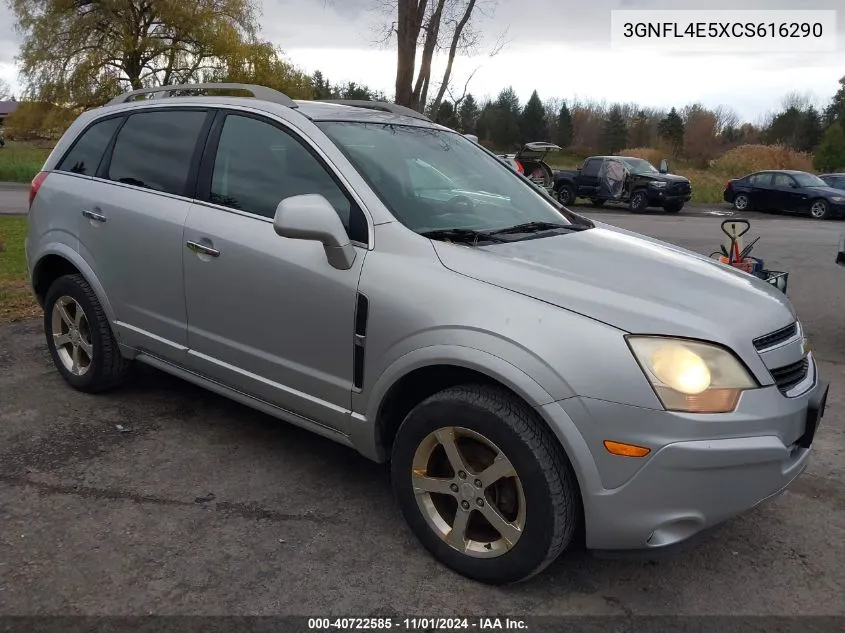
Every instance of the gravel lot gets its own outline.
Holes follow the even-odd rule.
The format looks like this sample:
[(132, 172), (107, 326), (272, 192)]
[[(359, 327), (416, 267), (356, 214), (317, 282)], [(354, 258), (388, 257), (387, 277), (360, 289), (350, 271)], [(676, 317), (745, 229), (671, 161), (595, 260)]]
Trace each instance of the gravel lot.
[[(776, 217), (755, 217), (750, 235), (763, 235), (754, 251), (771, 265), (791, 272), (789, 292), (811, 337), (832, 390), (810, 468), (783, 496), (731, 522), (697, 548), (662, 562), (598, 561), (579, 548), (569, 552), (538, 578), (517, 586), (493, 589), (461, 578), (435, 563), (413, 539), (392, 499), (387, 468), (370, 463), (352, 451), (157, 372), (145, 369), (121, 391), (94, 397), (70, 391), (51, 366), (39, 320), (0, 326), (0, 614), (237, 614), (360, 615), (380, 613), (441, 615), (662, 614), (845, 614), (845, 389), (843, 315), (845, 308), (845, 270), (833, 263), (838, 237), (845, 224)], [(708, 253), (719, 246), (719, 218), (697, 211), (673, 217), (658, 215), (633, 216), (608, 209), (588, 215)]]

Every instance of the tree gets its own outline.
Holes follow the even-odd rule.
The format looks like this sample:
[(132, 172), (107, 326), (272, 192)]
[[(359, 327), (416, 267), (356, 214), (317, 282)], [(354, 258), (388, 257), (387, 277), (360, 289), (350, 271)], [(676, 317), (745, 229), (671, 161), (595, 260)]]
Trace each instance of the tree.
[[(8, 0), (16, 18), (16, 27), (23, 40), (19, 58), (20, 68), (28, 97), (50, 102), (88, 107), (99, 105), (124, 89), (195, 81), (202, 78), (264, 75), (262, 79), (274, 79), (280, 83), (279, 70), (292, 77), (291, 68), (285, 64), (273, 45), (257, 39), (257, 7), (254, 0), (199, 0), (191, 5), (161, 0)], [(296, 87), (307, 84), (297, 76)]]
[(834, 123), (829, 126), (824, 134), (821, 142), (815, 153), (813, 162), (815, 169), (824, 172), (833, 172), (841, 170), (845, 170), (845, 130), (842, 125)]
[(632, 120), (629, 127), (629, 144), (633, 147), (650, 147), (651, 143), (651, 123), (645, 111), (639, 110)]
[(434, 118), (436, 123), (443, 125), (452, 129), (457, 129), (460, 125), (452, 103), (448, 101), (444, 101), (440, 105)]
[(329, 81), (325, 79), (321, 71), (317, 70), (312, 74), (311, 81), (313, 89), (313, 99), (329, 99), (334, 98), (336, 94)]
[(828, 126), (838, 121), (845, 128), (845, 75), (839, 81), (840, 87), (832, 99), (830, 105), (825, 109), (824, 124)]
[(668, 143), (673, 152), (677, 154), (683, 146), (684, 136), (684, 123), (674, 106), (664, 119), (660, 121), (658, 125), (658, 133), (663, 140)]
[(770, 144), (780, 144), (785, 145), (796, 150), (799, 143), (799, 133), (802, 120), (804, 116), (803, 112), (796, 107), (791, 106), (775, 116), (765, 134), (766, 141)]
[(520, 134), (519, 126), (520, 116), (520, 105), (518, 97), (511, 86), (501, 91), (492, 106), (490, 114), (489, 126), (490, 138), (496, 147), (500, 149), (511, 149), (518, 143)]
[(628, 134), (627, 125), (619, 105), (614, 105), (611, 109), (603, 127), (602, 132), (601, 141), (602, 151), (612, 154), (614, 154), (626, 147)]
[(476, 133), (476, 126), (480, 113), (478, 106), (472, 94), (467, 94), (461, 103), (458, 112), (459, 128), (461, 132), (467, 134), (472, 133)]
[(557, 117), (556, 132), (554, 140), (556, 144), (565, 149), (572, 145), (574, 132), (572, 116), (565, 101), (562, 103)]
[(820, 142), (824, 131), (821, 116), (814, 106), (810, 106), (803, 114), (799, 123), (796, 138), (796, 145), (795, 149), (806, 152), (812, 152)]
[(705, 167), (718, 155), (720, 145), (717, 133), (718, 121), (716, 114), (699, 104), (694, 104), (683, 109), (684, 124), (683, 147), (684, 155)]
[(520, 116), (519, 126), (521, 141), (526, 142), (541, 141), (546, 139), (546, 133), (545, 110), (536, 90), (534, 89)]
[(0, 78), (0, 100), (8, 100), (11, 96), (11, 89), (8, 83), (4, 80)]

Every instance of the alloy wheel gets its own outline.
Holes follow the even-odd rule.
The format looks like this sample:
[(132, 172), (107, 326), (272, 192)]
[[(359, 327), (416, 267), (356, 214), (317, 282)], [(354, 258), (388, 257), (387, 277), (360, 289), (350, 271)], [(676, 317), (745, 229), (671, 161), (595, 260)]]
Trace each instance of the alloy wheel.
[(826, 215), (827, 211), (827, 206), (825, 202), (821, 200), (816, 200), (811, 206), (810, 213), (813, 218), (817, 219), (821, 219)]
[(419, 444), (414, 454), (411, 473), (413, 489), (418, 507), (430, 528), (447, 544), (461, 553), (476, 558), (493, 558), (509, 552), (519, 540), (525, 528), (526, 504), (521, 480), (512, 463), (501, 449), (480, 433), (461, 427), (443, 427), (427, 435)]
[(743, 195), (738, 195), (735, 200), (734, 205), (737, 210), (743, 210), (747, 208), (748, 204), (748, 198)]
[(93, 344), (91, 338), (90, 325), (83, 309), (79, 303), (70, 296), (64, 295), (54, 302), (51, 314), (51, 326), (53, 340), (58, 358), (68, 372), (75, 376), (83, 376), (90, 370), (93, 359)]

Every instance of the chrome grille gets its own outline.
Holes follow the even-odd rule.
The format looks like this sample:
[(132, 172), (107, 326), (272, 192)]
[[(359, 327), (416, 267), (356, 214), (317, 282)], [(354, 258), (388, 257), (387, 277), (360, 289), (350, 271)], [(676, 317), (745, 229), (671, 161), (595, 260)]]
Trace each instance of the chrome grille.
[(799, 361), (782, 367), (770, 370), (771, 375), (780, 391), (785, 394), (794, 387), (806, 378), (809, 370), (809, 359), (806, 357)]
[(753, 340), (753, 346), (759, 351), (768, 349), (788, 340), (797, 334), (797, 322), (763, 336), (757, 338)]

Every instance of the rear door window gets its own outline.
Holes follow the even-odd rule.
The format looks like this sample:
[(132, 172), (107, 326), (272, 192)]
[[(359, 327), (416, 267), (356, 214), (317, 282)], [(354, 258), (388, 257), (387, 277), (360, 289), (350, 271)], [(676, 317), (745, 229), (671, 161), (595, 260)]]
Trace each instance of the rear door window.
[(195, 110), (166, 110), (141, 112), (130, 115), (118, 134), (109, 166), (108, 178), (114, 181), (177, 195), (186, 195), (186, 185), (191, 168), (194, 151), (207, 115), (207, 111)]
[(90, 176), (95, 175), (101, 160), (115, 131), (123, 119), (122, 117), (113, 117), (95, 123), (84, 131), (71, 148), (65, 155), (56, 168), (57, 171), (61, 171)]
[(582, 171), (582, 175), (590, 177), (598, 176), (602, 162), (601, 159), (588, 159), (584, 164)]
[(772, 181), (772, 185), (778, 187), (786, 188), (791, 186), (795, 182), (792, 177), (787, 174), (781, 173), (777, 173), (773, 175)]
[(757, 186), (766, 186), (770, 185), (771, 181), (771, 173), (760, 173), (749, 176), (748, 181), (750, 185)]

